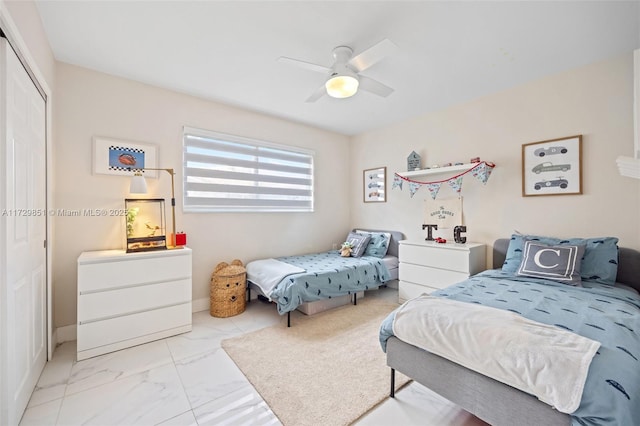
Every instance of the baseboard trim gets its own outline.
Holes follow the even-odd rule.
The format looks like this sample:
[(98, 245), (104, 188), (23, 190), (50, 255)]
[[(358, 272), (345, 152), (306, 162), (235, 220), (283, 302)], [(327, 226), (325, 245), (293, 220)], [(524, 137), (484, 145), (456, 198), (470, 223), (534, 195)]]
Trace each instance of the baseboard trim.
[(54, 341), (58, 344), (64, 343), (64, 342), (77, 340), (77, 331), (75, 323), (74, 325), (70, 325), (61, 327), (58, 327), (55, 331), (55, 336)]
[(196, 299), (192, 301), (192, 311), (193, 313), (202, 311), (206, 311), (210, 309), (210, 298), (199, 298), (201, 299)]
[(48, 358), (48, 361), (52, 361), (51, 360), (53, 356), (53, 352), (55, 352), (55, 348), (57, 347), (59, 342), (58, 339), (58, 333), (57, 329), (53, 329), (52, 331), (51, 340), (52, 353), (50, 358)]
[(396, 279), (397, 280), (392, 280), (385, 283), (389, 288), (398, 289), (398, 280)]

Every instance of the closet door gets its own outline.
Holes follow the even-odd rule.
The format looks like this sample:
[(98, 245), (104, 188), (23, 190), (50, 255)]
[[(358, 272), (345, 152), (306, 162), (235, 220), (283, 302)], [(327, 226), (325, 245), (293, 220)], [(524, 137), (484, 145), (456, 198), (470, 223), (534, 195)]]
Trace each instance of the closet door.
[(0, 218), (3, 231), (0, 252), (3, 256), (0, 286), (0, 335), (3, 342), (0, 346), (2, 399), (3, 411), (0, 424), (18, 424), (45, 364), (47, 355), (46, 316), (46, 250), (44, 246), (46, 237), (46, 168), (45, 103), (12, 49), (4, 38), (0, 38), (0, 137), (2, 148), (0, 175), (2, 209)]

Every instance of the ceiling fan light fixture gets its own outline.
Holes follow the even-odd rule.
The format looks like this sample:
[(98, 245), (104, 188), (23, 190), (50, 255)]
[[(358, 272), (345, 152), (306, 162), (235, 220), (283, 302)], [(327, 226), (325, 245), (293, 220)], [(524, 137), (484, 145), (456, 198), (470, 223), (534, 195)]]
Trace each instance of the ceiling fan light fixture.
[(325, 87), (328, 95), (335, 98), (347, 98), (352, 96), (358, 91), (359, 81), (355, 76), (338, 74), (329, 78), (325, 84)]

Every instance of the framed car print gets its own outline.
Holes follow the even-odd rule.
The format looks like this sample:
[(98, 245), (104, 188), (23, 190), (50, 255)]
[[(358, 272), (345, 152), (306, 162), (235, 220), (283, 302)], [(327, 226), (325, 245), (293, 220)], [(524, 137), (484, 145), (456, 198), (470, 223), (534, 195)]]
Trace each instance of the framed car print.
[[(95, 136), (93, 139), (93, 170), (94, 174), (104, 174), (126, 176), (133, 176), (133, 172), (140, 171), (144, 168), (157, 168), (157, 146), (152, 144), (126, 141), (110, 138)], [(157, 178), (157, 171), (153, 170), (146, 170), (144, 173), (145, 177)]]
[(386, 202), (386, 167), (380, 167), (378, 168), (363, 170), (363, 196), (364, 202)]
[(522, 196), (557, 195), (573, 195), (582, 194), (581, 152), (582, 140), (582, 135), (525, 144), (522, 147)]

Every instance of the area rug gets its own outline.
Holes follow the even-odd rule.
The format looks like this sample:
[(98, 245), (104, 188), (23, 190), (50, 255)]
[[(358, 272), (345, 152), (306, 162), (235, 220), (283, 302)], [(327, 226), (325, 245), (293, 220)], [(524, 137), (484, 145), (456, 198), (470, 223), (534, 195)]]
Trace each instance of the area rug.
[[(347, 305), (311, 316), (292, 315), (292, 326), (288, 328), (281, 324), (222, 341), (222, 346), (285, 426), (349, 425), (389, 396), (390, 370), (386, 365), (386, 356), (379, 345), (378, 330), (383, 319), (398, 305), (372, 298), (359, 299), (357, 305)], [(406, 377), (396, 372), (396, 388), (400, 387), (410, 380)]]

